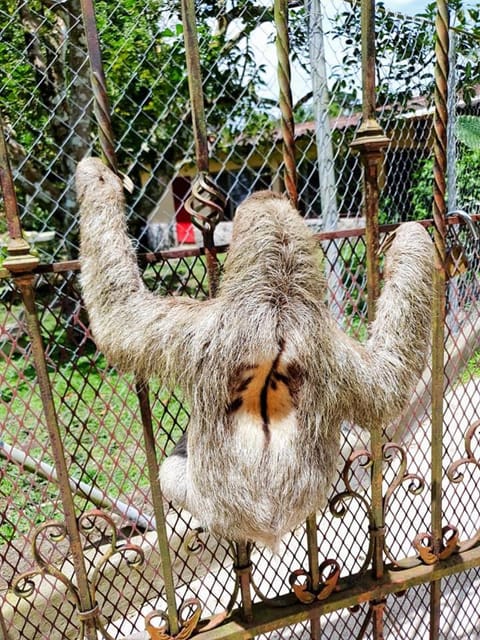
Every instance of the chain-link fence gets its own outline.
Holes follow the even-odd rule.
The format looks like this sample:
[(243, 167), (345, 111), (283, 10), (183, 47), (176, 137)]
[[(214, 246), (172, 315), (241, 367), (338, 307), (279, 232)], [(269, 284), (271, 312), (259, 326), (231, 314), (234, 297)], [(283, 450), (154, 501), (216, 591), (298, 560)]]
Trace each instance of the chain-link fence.
[[(440, 172), (448, 185), (448, 205), (443, 238), (438, 221), (425, 223), (445, 251), (445, 320), (435, 330), (444, 336), (444, 364), (437, 349), (399, 421), (385, 428), (380, 500), (372, 495), (371, 462), (379, 453), (364, 432), (345, 424), (336, 479), (327, 508), (316, 516), (317, 545), (309, 524), (286, 537), (278, 555), (257, 547), (243, 549), (203, 532), (189, 515), (163, 502), (156, 477), (158, 461), (170, 453), (188, 423), (189, 411), (178, 391), (163, 389), (152, 381), (148, 390), (110, 368), (92, 340), (79, 286), (77, 203), (72, 182), (77, 162), (87, 154), (104, 152), (108, 137), (120, 171), (135, 184), (126, 208), (147, 287), (163, 295), (208, 297), (209, 249), (191, 216), (188, 200), (199, 157), (188, 84), (182, 11), (189, 2), (111, 0), (94, 3), (109, 105), (92, 54), (83, 19), (88, 1), (6, 0), (0, 9), (1, 104), (8, 158), (14, 177), (22, 233), (12, 224), (12, 198), (5, 188), (6, 160), (2, 155), (2, 251), (10, 266), (22, 234), (31, 244), (41, 263), (21, 271), (1, 269), (0, 434), (0, 638), (32, 640), (70, 638), (185, 638), (199, 630), (211, 638), (476, 638), (480, 627), (478, 592), (480, 514), (478, 438), (480, 431), (479, 185), (480, 143), (475, 136), (479, 85), (478, 29), (474, 8), (451, 7), (450, 60), (448, 127), (442, 140), (449, 163)], [(299, 209), (319, 236), (325, 256), (330, 306), (342, 328), (360, 341), (367, 337), (368, 278), (362, 155), (352, 149), (367, 114), (368, 60), (362, 71), (360, 3), (310, 0), (288, 4), (295, 157)], [(196, 3), (196, 22), (202, 77), (210, 175), (227, 196), (224, 219), (214, 230), (221, 265), (235, 208), (251, 191), (267, 188), (284, 192), (287, 133), (283, 126), (285, 95), (281, 99), (282, 51), (275, 44), (279, 18), (269, 2), (230, 0)], [(434, 185), (434, 67), (435, 6), (416, 14), (400, 13), (387, 1), (376, 6), (376, 121), (389, 140), (379, 174), (378, 220), (384, 225), (431, 217)], [(310, 574), (318, 581), (301, 605), (291, 590)], [(385, 527), (372, 526), (372, 511), (382, 509)], [(97, 134), (102, 108), (112, 126)], [(371, 576), (379, 552), (383, 561), (381, 578)], [(442, 370), (440, 430), (438, 412), (438, 372)], [(437, 19), (437, 47), (445, 35)], [(380, 230), (381, 243), (391, 226)]]

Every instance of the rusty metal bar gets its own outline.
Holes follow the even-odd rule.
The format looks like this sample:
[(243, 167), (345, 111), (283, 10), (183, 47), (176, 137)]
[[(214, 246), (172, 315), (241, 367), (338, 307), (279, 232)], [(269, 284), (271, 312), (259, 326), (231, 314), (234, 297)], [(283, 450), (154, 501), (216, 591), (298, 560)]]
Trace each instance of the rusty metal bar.
[(217, 224), (223, 217), (226, 198), (207, 173), (200, 171), (196, 176), (193, 182), (191, 192), (185, 203), (185, 207), (190, 215), (192, 223), (202, 232), (204, 253), (205, 253), (210, 297), (215, 297), (219, 279), (219, 265), (217, 257), (217, 249), (214, 242), (214, 233)]
[[(311, 579), (312, 588), (314, 592), (318, 589), (320, 581), (320, 576), (318, 550), (318, 539), (316, 514), (313, 514), (308, 517), (306, 522), (307, 542), (307, 548), (309, 567), (309, 571)], [(319, 617), (315, 617), (310, 620), (310, 635), (313, 640), (318, 640), (321, 636), (321, 626)]]
[(362, 0), (361, 7), (361, 37), (362, 59), (362, 118), (365, 123), (371, 120), (376, 120), (376, 83), (375, 79), (376, 67), (375, 18), (375, 0)]
[(9, 238), (15, 240), (22, 239), (22, 230), (18, 210), (12, 173), (10, 168), (4, 133), (4, 126), (3, 119), (0, 115), (0, 186), (2, 190), (5, 206), (7, 222), (7, 226)]
[(200, 58), (199, 47), (196, 28), (196, 17), (194, 0), (182, 0), (181, 3), (187, 69), (189, 90), (192, 112), (192, 120), (195, 143), (196, 158), (197, 168), (199, 172), (209, 172), (209, 160), (207, 132), (203, 94), (203, 87), (200, 63)]
[(372, 620), (373, 638), (376, 640), (383, 640), (384, 636), (383, 632), (384, 628), (384, 612), (386, 604), (386, 600), (387, 599), (383, 598), (372, 601), (371, 605), (372, 615)]
[(376, 119), (375, 74), (376, 55), (375, 50), (375, 0), (361, 0), (362, 78), (362, 124), (351, 147), (360, 152), (364, 170), (363, 176), (364, 192), (364, 210), (366, 226), (368, 318), (370, 322), (375, 318), (376, 301), (379, 294), (379, 278), (378, 257), (379, 241), (378, 218), (378, 204), (379, 192), (378, 181), (379, 165), (383, 157), (383, 152), (389, 141)]
[(22, 271), (29, 271), (35, 268), (39, 262), (38, 258), (30, 254), (30, 247), (23, 237), (22, 228), (18, 208), (12, 172), (10, 167), (4, 131), (4, 126), (3, 119), (0, 112), (0, 188), (3, 194), (8, 234), (9, 240), (7, 248), (8, 256), (3, 262), (3, 266), (8, 270), (13, 265), (17, 272)]
[(287, 192), (292, 203), (296, 208), (298, 202), (297, 179), (295, 152), (293, 105), (291, 87), (291, 74), (289, 54), (290, 50), (288, 28), (288, 0), (274, 0), (274, 18), (276, 29), (277, 71), (279, 86), (279, 101), (281, 113), (281, 127), (283, 142), (283, 153), (285, 168), (284, 180)]
[[(189, 91), (191, 106), (197, 170), (198, 174), (192, 190), (192, 195), (187, 199), (186, 207), (192, 217), (192, 220), (201, 231), (205, 250), (210, 297), (214, 297), (218, 286), (219, 268), (216, 249), (214, 243), (214, 232), (216, 224), (223, 216), (223, 208), (225, 204), (225, 200), (219, 190), (208, 177), (209, 169), (209, 156), (207, 130), (203, 93), (203, 85), (200, 61), (199, 45), (197, 36), (195, 4), (194, 0), (181, 0), (181, 7)], [(194, 206), (199, 199), (202, 204), (202, 199), (194, 195), (195, 189), (199, 194), (202, 189), (207, 191), (212, 197), (203, 204), (210, 213), (205, 216), (199, 215)], [(218, 202), (221, 207), (221, 215), (218, 217)], [(199, 224), (200, 217), (204, 221)], [(207, 184), (207, 190), (203, 187)]]
[[(175, 592), (172, 568), (162, 500), (158, 477), (158, 468), (148, 393), (148, 387), (137, 380), (136, 389), (140, 408), (150, 483), (155, 516), (157, 535), (157, 540), (161, 561), (166, 594), (167, 611), (170, 633), (177, 634), (179, 630), (178, 614), (175, 599)], [(92, 73), (92, 86), (94, 95), (95, 113), (97, 119), (101, 149), (107, 164), (117, 174), (118, 169), (110, 111), (94, 9), (92, 0), (81, 0), (82, 11), (87, 42), (88, 52)]]
[(180, 628), (177, 610), (172, 566), (169, 549), (169, 543), (165, 523), (165, 514), (159, 480), (159, 467), (156, 452), (156, 448), (149, 397), (148, 384), (136, 382), (136, 390), (140, 406), (150, 486), (156, 525), (158, 544), (162, 561), (162, 569), (165, 591), (165, 597), (169, 614), (169, 632), (173, 635), (177, 634)]
[[(11, 240), (9, 244), (9, 257), (4, 264), (13, 276), (14, 282), (21, 294), (25, 312), (25, 316), (43, 408), (58, 480), (58, 484), (64, 510), (65, 524), (69, 538), (70, 551), (72, 558), (80, 607), (78, 614), (88, 640), (97, 639), (96, 622), (98, 614), (96, 603), (92, 602), (81, 540), (77, 524), (75, 509), (58, 421), (52, 393), (38, 317), (36, 311), (34, 288), (35, 284), (35, 275), (33, 271), (39, 260), (29, 254), (29, 246), (23, 240), (12, 176), (8, 160), (2, 122), (0, 120), (0, 170), (2, 191), (6, 186), (4, 193), (6, 214)], [(14, 242), (14, 251), (10, 253), (10, 244)]]
[[(360, 152), (363, 165), (364, 207), (366, 223), (368, 318), (370, 322), (375, 318), (376, 303), (379, 293), (379, 269), (378, 258), (379, 240), (378, 207), (379, 201), (378, 168), (388, 141), (375, 117), (375, 4), (374, 0), (361, 0), (363, 103), (363, 116), (362, 123), (352, 147)], [(383, 551), (384, 547), (384, 512), (382, 488), (383, 470), (382, 429), (380, 425), (372, 425), (371, 434), (372, 469), (371, 474), (371, 492), (373, 525), (370, 532), (373, 544), (373, 574), (376, 579), (381, 579), (384, 571)], [(378, 626), (378, 621), (374, 626), (374, 633)], [(379, 609), (379, 617), (384, 609)]]
[[(433, 307), (432, 348), (432, 429), (431, 438), (432, 446), (431, 479), (432, 484), (431, 507), (433, 545), (432, 552), (438, 556), (442, 546), (442, 473), (444, 388), (446, 303), (446, 218), (447, 214), (446, 191), (447, 154), (448, 94), (449, 55), (449, 13), (447, 0), (437, 0), (435, 55), (434, 167), (433, 216), (434, 220), (435, 264), (433, 286), (434, 290)], [(432, 582), (430, 589), (430, 638), (433, 640), (439, 636), (441, 593), (441, 580)]]
[(246, 543), (236, 543), (236, 555), (235, 570), (239, 581), (241, 597), (241, 614), (242, 618), (245, 622), (250, 623), (253, 621), (251, 588), (251, 555), (249, 545)]
[[(299, 607), (297, 603), (291, 605), (291, 596), (287, 595), (277, 598), (275, 607), (265, 607), (262, 602), (253, 605), (254, 623), (247, 625), (242, 619), (240, 610), (233, 612), (231, 620), (220, 628), (202, 634), (203, 640), (244, 640), (288, 626), (307, 621), (313, 617), (324, 615), (370, 601), (376, 601), (379, 605), (388, 595), (402, 592), (406, 589), (454, 575), (480, 566), (480, 548), (478, 547), (461, 554), (454, 554), (448, 559), (432, 565), (418, 565), (410, 569), (386, 572), (380, 581), (370, 574), (359, 574), (341, 579), (335, 592), (326, 600), (316, 600), (312, 604)], [(417, 558), (410, 558), (413, 563)]]
[(111, 124), (110, 109), (102, 60), (100, 45), (96, 23), (95, 11), (92, 0), (80, 0), (87, 46), (88, 55), (90, 64), (92, 89), (94, 94), (94, 111), (98, 125), (100, 144), (104, 159), (106, 163), (113, 171), (117, 173), (117, 162), (114, 141)]
[[(98, 610), (91, 597), (82, 544), (77, 524), (75, 509), (60, 431), (52, 394), (39, 322), (36, 312), (34, 292), (34, 284), (35, 276), (31, 273), (25, 273), (20, 275), (14, 275), (14, 281), (21, 294), (25, 310), (27, 327), (31, 343), (32, 351), (49, 438), (52, 449), (65, 518), (65, 524), (68, 534), (71, 555), (75, 573), (77, 590), (81, 609), (78, 613), (83, 623), (87, 640), (96, 640), (97, 636), (96, 627), (96, 620), (98, 616)], [(13, 274), (13, 264), (11, 268)]]
[[(288, 0), (274, 0), (274, 18), (276, 30), (277, 74), (279, 85), (279, 102), (281, 114), (281, 127), (283, 143), (283, 157), (285, 168), (284, 176), (285, 184), (290, 200), (294, 206), (298, 206), (297, 176), (296, 163), (293, 106), (291, 83), (290, 51), (288, 27)], [(309, 570), (313, 590), (317, 589), (320, 581), (316, 515), (312, 514), (306, 521)], [(321, 634), (320, 617), (313, 617), (310, 621), (310, 633), (312, 640), (318, 640)]]
[[(197, 257), (205, 254), (203, 247), (191, 247), (187, 248), (176, 248), (155, 252), (144, 253), (139, 255), (139, 262), (144, 265), (149, 264), (155, 264), (166, 260), (190, 257)], [(36, 273), (61, 273), (80, 270), (80, 260), (69, 260), (41, 264), (35, 269)], [(331, 232), (325, 232), (319, 233), (314, 236), (318, 242), (332, 239), (355, 238), (361, 237), (366, 234), (363, 228), (357, 229), (348, 229)], [(447, 216), (447, 226), (456, 225), (461, 223), (461, 218), (456, 214)], [(388, 233), (397, 228), (398, 224), (390, 224), (379, 226), (380, 233)], [(0, 269), (0, 279), (11, 277), (6, 269)], [(425, 228), (430, 228), (432, 224), (432, 220), (424, 220), (420, 222)], [(229, 248), (225, 245), (216, 247), (218, 252), (225, 253)], [(480, 215), (471, 215), (470, 217), (473, 222), (480, 223)], [(397, 441), (402, 438), (392, 438)]]
[[(362, 77), (362, 124), (351, 146), (360, 152), (363, 166), (363, 186), (367, 264), (368, 321), (372, 322), (375, 317), (377, 300), (379, 295), (380, 285), (378, 256), (379, 250), (379, 227), (378, 220), (379, 194), (378, 175), (384, 149), (389, 143), (376, 119), (375, 74), (376, 63), (375, 40), (375, 0), (361, 0)], [(372, 460), (371, 481), (372, 525), (370, 532), (373, 548), (372, 574), (376, 580), (381, 580), (384, 574), (384, 545), (385, 539), (384, 516), (384, 505), (382, 485), (383, 479), (383, 450), (382, 445), (383, 435), (381, 425), (371, 425), (371, 446)], [(372, 599), (373, 640), (383, 640), (383, 619), (384, 603), (380, 600)]]

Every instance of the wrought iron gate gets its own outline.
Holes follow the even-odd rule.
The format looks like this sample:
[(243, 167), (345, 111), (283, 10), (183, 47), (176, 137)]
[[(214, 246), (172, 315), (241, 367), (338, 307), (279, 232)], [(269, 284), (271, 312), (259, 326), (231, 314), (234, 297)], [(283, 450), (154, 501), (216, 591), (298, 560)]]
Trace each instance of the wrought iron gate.
[[(19, 114), (4, 113), (6, 138), (0, 135), (0, 177), (7, 223), (7, 255), (0, 273), (2, 292), (2, 434), (0, 438), (0, 558), (0, 636), (7, 639), (76, 638), (187, 638), (200, 631), (205, 638), (441, 638), (480, 637), (478, 589), (480, 558), (480, 475), (479, 278), (479, 216), (474, 212), (446, 211), (449, 27), (448, 3), (437, 1), (434, 133), (424, 135), (424, 147), (434, 138), (433, 220), (427, 222), (436, 246), (434, 321), (431, 361), (400, 421), (367, 439), (364, 433), (345, 431), (338, 476), (327, 508), (287, 538), (278, 557), (255, 546), (236, 546), (208, 535), (185, 513), (164, 504), (157, 481), (159, 460), (169, 452), (188, 422), (188, 410), (175, 390), (160, 389), (152, 380), (149, 389), (111, 370), (93, 345), (79, 289), (79, 262), (66, 252), (75, 242), (76, 221), (68, 206), (72, 176), (60, 176), (56, 202), (34, 186), (55, 176), (58, 158), (51, 150), (31, 165), (21, 149), (38, 144), (15, 138)], [(392, 153), (392, 141), (380, 125), (375, 96), (375, 5), (366, 0), (362, 4), (362, 114), (350, 113), (348, 123), (356, 133), (351, 145), (362, 161), (364, 228), (322, 231), (318, 237), (324, 249), (331, 300), (345, 329), (362, 338), (382, 281), (379, 255), (388, 227), (378, 222), (383, 153)], [(242, 164), (227, 148), (214, 148), (208, 129), (211, 94), (204, 105), (202, 77), (195, 6), (191, 0), (182, 0), (183, 32), (191, 100), (192, 141), (184, 158), (182, 179), (196, 173), (186, 207), (200, 232), (201, 246), (145, 252), (140, 259), (148, 286), (167, 295), (213, 296), (226, 248), (214, 238), (225, 203), (212, 178), (213, 167)], [(92, 0), (50, 6), (39, 0), (5, 12), (7, 28), (21, 11), (27, 52), (45, 96), (50, 67), (39, 65), (35, 37), (59, 19), (74, 44), (68, 51), (76, 70), (65, 97), (76, 82), (85, 83), (85, 58), (75, 58), (85, 34), (93, 88), (77, 92), (76, 105), (87, 120), (93, 104), (98, 125), (98, 146), (111, 168), (126, 170), (141, 156), (140, 195), (133, 193), (134, 204), (156, 198), (145, 172), (155, 175), (155, 162), (145, 150), (159, 132), (133, 146), (129, 121), (118, 144), (114, 139), (105, 76), (115, 75), (115, 60), (110, 60), (105, 75), (99, 45), (108, 32), (108, 3), (98, 3), (100, 19), (96, 21)], [(243, 159), (265, 152), (265, 136), (283, 141), (282, 161), (274, 154), (273, 183), (284, 169), (283, 183), (291, 198), (311, 215), (315, 205), (307, 201), (299, 153), (308, 154), (293, 121), (288, 21), (300, 3), (274, 2), (279, 82), (280, 128), (229, 143), (245, 149)], [(40, 201), (46, 210), (65, 213), (61, 249), (35, 256), (24, 238), (24, 224), (36, 216)], [(80, 116), (60, 152), (67, 158), (62, 167), (75, 166), (75, 145), (66, 143), (85, 123)], [(130, 89), (112, 86), (113, 118), (122, 121), (122, 101)], [(134, 46), (146, 48), (140, 63), (128, 49), (135, 75), (141, 76), (151, 45), (142, 41)], [(222, 26), (230, 4), (214, 3)], [(148, 96), (135, 94), (131, 99), (143, 105), (148, 122)], [(52, 69), (68, 49), (59, 49), (48, 59)], [(261, 4), (245, 3), (260, 16), (271, 10)], [(348, 155), (353, 175), (358, 175), (358, 156)], [(349, 17), (360, 11), (360, 3), (346, 3)], [(162, 25), (164, 39), (175, 37), (171, 26)], [(256, 157), (253, 171), (260, 175), (265, 165)], [(176, 165), (169, 176), (171, 185), (180, 175)], [(17, 198), (10, 165), (15, 159)], [(120, 164), (117, 157), (123, 146), (128, 149)], [(37, 138), (46, 145), (46, 127)], [(316, 3), (306, 2), (311, 16)]]

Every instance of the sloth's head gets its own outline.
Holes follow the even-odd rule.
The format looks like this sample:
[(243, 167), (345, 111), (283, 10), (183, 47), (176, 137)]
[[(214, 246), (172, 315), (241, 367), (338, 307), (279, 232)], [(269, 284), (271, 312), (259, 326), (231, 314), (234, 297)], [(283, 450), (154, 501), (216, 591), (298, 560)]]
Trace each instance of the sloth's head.
[(237, 209), (233, 223), (232, 239), (225, 267), (224, 282), (238, 283), (240, 278), (244, 285), (251, 281), (252, 286), (262, 283), (271, 286), (277, 283), (280, 288), (288, 282), (293, 286), (311, 287), (324, 286), (321, 268), (321, 251), (311, 232), (300, 215), (286, 197), (267, 191), (260, 191), (247, 198)]

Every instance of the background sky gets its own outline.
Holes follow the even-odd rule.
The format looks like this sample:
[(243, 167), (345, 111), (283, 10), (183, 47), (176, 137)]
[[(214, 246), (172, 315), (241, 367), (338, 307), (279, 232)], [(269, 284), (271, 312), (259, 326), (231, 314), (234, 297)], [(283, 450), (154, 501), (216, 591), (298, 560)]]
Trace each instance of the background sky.
[[(273, 42), (273, 26), (266, 30), (258, 29), (254, 42), (255, 55), (259, 63), (266, 66), (265, 78), (267, 85), (260, 93), (275, 100), (278, 92), (276, 62), (276, 51)], [(304, 70), (298, 64), (292, 63), (292, 79), (291, 83), (294, 103), (311, 89), (311, 79), (306, 75)], [(423, 11), (430, 0), (384, 0), (385, 6), (390, 10), (408, 14), (413, 14)], [(327, 68), (332, 65), (338, 64), (342, 54), (341, 47), (338, 40), (334, 42), (329, 42), (327, 37), (324, 42), (326, 52)], [(342, 0), (322, 0), (322, 11), (324, 16), (334, 15), (342, 4)]]
[(425, 8), (428, 3), (426, 0), (385, 0), (384, 4), (389, 9), (401, 11), (405, 13), (413, 14), (421, 11)]

